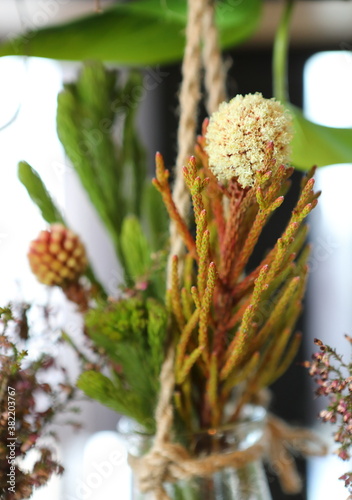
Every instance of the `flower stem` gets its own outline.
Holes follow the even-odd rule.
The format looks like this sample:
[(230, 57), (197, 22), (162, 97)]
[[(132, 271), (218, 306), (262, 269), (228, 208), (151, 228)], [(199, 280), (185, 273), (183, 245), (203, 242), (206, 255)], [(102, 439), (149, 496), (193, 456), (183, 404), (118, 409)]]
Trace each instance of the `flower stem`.
[(276, 33), (273, 50), (273, 64), (272, 68), (273, 74), (273, 93), (275, 98), (282, 102), (286, 102), (289, 101), (287, 79), (287, 68), (289, 33), (289, 28), (293, 10), (294, 0), (285, 0), (283, 13)]

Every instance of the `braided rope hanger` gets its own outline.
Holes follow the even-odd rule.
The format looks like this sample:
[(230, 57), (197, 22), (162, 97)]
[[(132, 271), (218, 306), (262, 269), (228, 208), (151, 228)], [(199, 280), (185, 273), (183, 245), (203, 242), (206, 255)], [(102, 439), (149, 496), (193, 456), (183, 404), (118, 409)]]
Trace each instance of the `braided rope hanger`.
[[(225, 86), (225, 74), (218, 42), (218, 34), (214, 19), (214, 0), (188, 0), (188, 17), (186, 31), (186, 44), (182, 68), (182, 81), (179, 98), (180, 106), (180, 115), (177, 139), (178, 145), (178, 152), (174, 174), (175, 178), (173, 193), (173, 199), (181, 217), (187, 218), (190, 207), (190, 195), (184, 181), (182, 170), (188, 159), (193, 154), (196, 137), (196, 133), (199, 102), (201, 98), (201, 78), (202, 58), (205, 72), (205, 86), (207, 93), (207, 110), (210, 115), (226, 97)], [(170, 227), (170, 259), (175, 255), (179, 257), (183, 254), (183, 243), (177, 231), (175, 223), (171, 220)], [(168, 285), (171, 279), (170, 272), (171, 264), (169, 259)], [(203, 46), (203, 59), (202, 56), (202, 44)]]

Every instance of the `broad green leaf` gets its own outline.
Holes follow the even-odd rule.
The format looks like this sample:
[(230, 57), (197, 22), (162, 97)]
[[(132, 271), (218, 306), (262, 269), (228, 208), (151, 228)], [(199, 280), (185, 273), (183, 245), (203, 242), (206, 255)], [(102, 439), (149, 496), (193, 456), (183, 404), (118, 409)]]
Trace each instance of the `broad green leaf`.
[(289, 109), (293, 115), (294, 129), (294, 138), (292, 144), (292, 150), (291, 161), (296, 168), (303, 170), (308, 170), (315, 165), (319, 167), (329, 165), (343, 163), (352, 163), (352, 129), (348, 128), (336, 128), (328, 127), (313, 123), (305, 118), (299, 109), (289, 104)]
[(18, 166), (18, 175), (19, 179), (26, 189), (30, 197), (40, 210), (44, 220), (50, 224), (53, 224), (59, 222), (66, 225), (63, 217), (53, 201), (38, 173), (26, 162), (20, 162)]
[(146, 238), (142, 230), (139, 220), (134, 216), (129, 216), (124, 219), (120, 238), (121, 246), (124, 257), (124, 261), (129, 275), (134, 281), (144, 277), (147, 274), (151, 267), (150, 248)]
[[(94, 14), (65, 24), (32, 31), (0, 45), (0, 56), (11, 55), (27, 55), (69, 60), (97, 59), (131, 65), (153, 65), (174, 62), (181, 59), (184, 51), (184, 34), (186, 23), (187, 0), (137, 0), (129, 3), (119, 3), (105, 10), (100, 14)], [(217, 1), (217, 23), (219, 27), (222, 48), (228, 48), (248, 38), (255, 29), (261, 13), (261, 0), (248, 0), (237, 2), (233, 5), (227, 0)]]

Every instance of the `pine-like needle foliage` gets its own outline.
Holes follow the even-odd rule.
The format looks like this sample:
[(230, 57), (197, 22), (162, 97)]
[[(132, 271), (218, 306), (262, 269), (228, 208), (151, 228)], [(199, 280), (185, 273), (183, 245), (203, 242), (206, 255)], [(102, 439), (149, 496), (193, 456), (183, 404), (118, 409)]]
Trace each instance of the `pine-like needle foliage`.
[[(116, 72), (105, 69), (100, 62), (86, 62), (76, 82), (67, 84), (58, 97), (57, 128), (59, 137), (72, 164), (98, 213), (111, 236), (119, 257), (123, 259), (119, 239), (124, 216), (128, 213), (140, 214), (140, 201), (146, 177), (144, 151), (137, 138), (134, 126), (134, 118), (136, 106), (133, 100), (133, 89), (141, 83), (139, 74), (133, 73), (125, 86), (116, 86)], [(114, 128), (117, 124), (120, 128), (121, 132), (119, 144), (114, 139)]]
[(86, 332), (100, 350), (100, 354), (107, 356), (108, 375), (92, 370), (84, 373), (79, 377), (78, 385), (86, 394), (118, 412), (133, 418), (151, 432), (155, 431), (153, 416), (159, 389), (158, 377), (164, 357), (167, 326), (167, 313), (165, 307), (153, 298), (132, 297), (124, 299), (90, 310), (86, 317)]

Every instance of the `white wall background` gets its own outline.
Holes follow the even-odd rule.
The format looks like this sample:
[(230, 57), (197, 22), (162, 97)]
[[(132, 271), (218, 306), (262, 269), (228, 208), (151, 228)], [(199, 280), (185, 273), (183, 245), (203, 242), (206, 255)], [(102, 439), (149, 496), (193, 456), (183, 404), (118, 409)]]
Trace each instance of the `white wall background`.
[[(351, 193), (352, 179), (352, 164), (350, 165), (335, 165), (319, 169), (316, 176), (316, 185), (322, 192), (318, 205), (310, 217), (311, 235), (313, 246), (308, 301), (308, 329), (309, 337), (306, 341), (307, 360), (317, 350), (312, 340), (316, 337), (336, 348), (339, 353), (344, 354), (345, 361), (349, 361), (351, 354), (348, 342), (344, 338), (345, 333), (352, 335), (352, 199)], [(352, 52), (339, 51), (337, 52), (323, 52), (315, 55), (306, 64), (304, 79), (305, 99), (305, 112), (308, 118), (323, 125), (338, 127), (352, 127)], [(309, 461), (309, 500), (346, 500), (347, 492), (342, 481), (337, 480), (339, 476), (351, 469), (351, 463), (343, 462), (334, 455)], [(316, 416), (321, 408), (322, 401), (313, 399), (313, 394), (309, 408), (311, 422), (317, 422)], [(331, 439), (333, 427), (329, 424), (316, 426), (318, 431), (330, 440), (332, 447), (336, 448)]]

